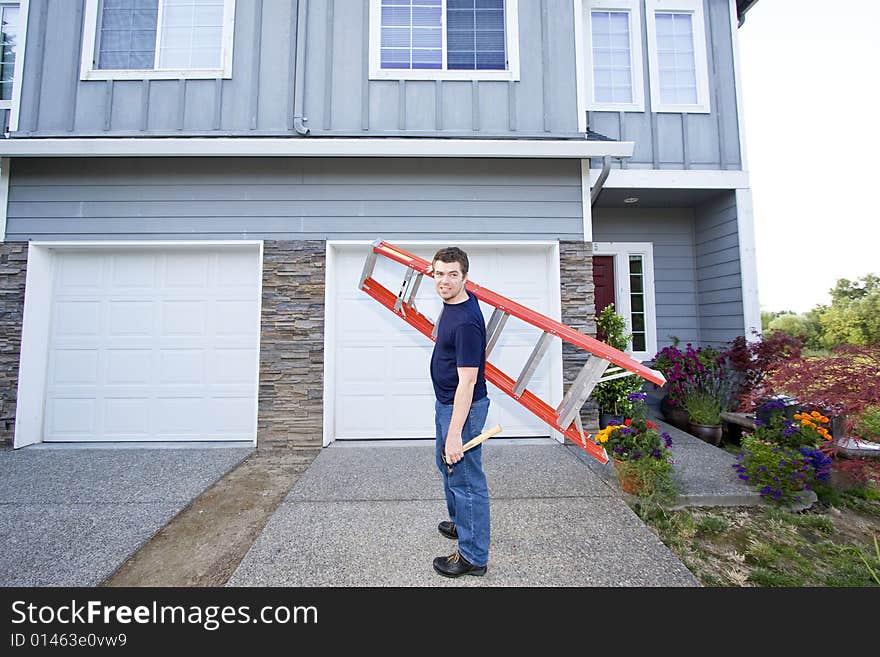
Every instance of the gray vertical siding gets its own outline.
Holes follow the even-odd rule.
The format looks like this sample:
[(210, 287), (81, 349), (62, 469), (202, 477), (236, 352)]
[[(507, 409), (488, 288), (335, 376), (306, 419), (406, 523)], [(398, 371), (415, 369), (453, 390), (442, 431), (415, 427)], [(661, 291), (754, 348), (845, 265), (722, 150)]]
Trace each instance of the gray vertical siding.
[[(654, 113), (650, 111), (651, 103), (645, 1), (641, 0), (645, 112), (588, 112), (589, 126), (592, 130), (616, 139), (636, 141), (634, 156), (621, 166), (632, 168), (684, 169), (741, 169), (741, 163), (733, 48), (728, 0), (704, 0), (704, 6), (711, 113), (707, 114)], [(593, 160), (593, 167), (601, 167), (601, 160)]]
[(689, 208), (663, 209), (653, 209), (649, 208), (628, 210), (603, 208), (593, 208), (593, 238), (595, 242), (653, 242), (653, 250), (658, 348), (671, 344), (676, 337), (683, 342), (699, 342), (700, 332), (697, 298), (695, 294), (696, 282), (694, 247), (693, 210)]
[[(521, 0), (518, 4), (520, 81), (397, 81), (368, 79), (369, 0), (309, 0), (306, 24), (304, 112), (313, 136), (374, 136), (394, 134), (433, 136), (577, 136), (576, 59), (574, 32), (574, 5), (571, 0)], [(85, 0), (31, 0), (18, 136), (265, 135), (298, 136), (292, 127), (297, 0), (236, 0), (232, 78), (211, 80), (151, 80), (81, 81), (79, 74)], [(708, 115), (656, 114), (649, 112), (590, 112), (590, 127), (603, 135), (636, 143), (634, 157), (622, 165), (635, 168), (734, 169), (741, 168), (728, 0), (705, 0), (712, 112)], [(647, 51), (644, 47), (645, 92), (650, 107)]]
[(12, 161), (7, 222), (7, 240), (54, 239), (146, 239), (255, 238), (279, 240), (431, 238), (455, 233), (467, 239), (582, 239), (582, 208), (580, 166), (577, 160), (378, 159), (208, 158), (53, 159), (19, 158)]
[(735, 199), (734, 191), (727, 191), (694, 208), (662, 208), (620, 209), (598, 208), (593, 210), (593, 236), (595, 242), (652, 242), (653, 248), (658, 348), (671, 344), (676, 337), (682, 342), (718, 346), (742, 334), (744, 325)]
[(695, 208), (694, 224), (696, 284), (702, 344), (720, 345), (744, 333), (744, 322), (740, 260), (735, 193), (730, 190)]

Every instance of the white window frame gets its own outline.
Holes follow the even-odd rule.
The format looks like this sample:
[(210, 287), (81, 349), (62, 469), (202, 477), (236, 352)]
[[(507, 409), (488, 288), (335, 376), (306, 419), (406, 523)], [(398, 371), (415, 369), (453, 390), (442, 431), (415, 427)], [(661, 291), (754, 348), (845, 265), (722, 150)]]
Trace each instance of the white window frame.
[(19, 9), (19, 43), (17, 44), (16, 59), (14, 66), (12, 86), (11, 98), (7, 100), (0, 100), (0, 110), (12, 110), (17, 103), (15, 102), (20, 95), (20, 84), (19, 80), (22, 69), (19, 60), (23, 58), (23, 52), (19, 52), (24, 42), (24, 36), (26, 32), (26, 25), (27, 9), (26, 4), (27, 0), (0, 0), (0, 10), (5, 6), (17, 6)]
[[(580, 5), (580, 10), (575, 14), (581, 18), (575, 24), (582, 26), (582, 57), (578, 58), (578, 75), (582, 76), (583, 82), (580, 86), (582, 107), (588, 111), (606, 111), (645, 112), (641, 15), (640, 0), (576, 0)], [(632, 103), (605, 103), (596, 101), (593, 72), (592, 41), (592, 28), (591, 19), (593, 10), (628, 12), (629, 18), (632, 99)]]
[[(232, 79), (232, 63), (235, 5), (235, 0), (223, 0), (224, 4), (223, 27), (221, 49), (221, 67), (214, 69), (98, 69), (96, 48), (98, 17), (100, 0), (86, 0), (80, 76), (80, 80), (117, 80), (174, 79), (214, 79), (219, 78)], [(164, 0), (159, 0), (159, 18), (157, 24), (157, 40), (161, 27), (161, 19)]]
[[(707, 48), (703, 0), (646, 0), (649, 73), (652, 111), (672, 113), (710, 113), (710, 101), (708, 71)], [(656, 21), (655, 17), (657, 12), (668, 12), (689, 13), (693, 16), (692, 23), (694, 35), (694, 51), (696, 72), (697, 104), (674, 104), (661, 102), (659, 68), (659, 57), (657, 49)]]
[(593, 256), (614, 256), (615, 296), (615, 312), (625, 319), (628, 333), (632, 331), (631, 310), (631, 295), (629, 265), (629, 256), (635, 255), (643, 257), (646, 349), (642, 351), (633, 351), (631, 341), (625, 351), (639, 361), (651, 360), (657, 354), (657, 332), (653, 253), (653, 244), (649, 242), (593, 242)]
[[(518, 0), (504, 0), (505, 22), (505, 45), (507, 57), (507, 70), (497, 70), (391, 69), (381, 69), (381, 0), (370, 0), (369, 80), (476, 80), (519, 81), (520, 77), (518, 24)], [(446, 62), (446, 0), (444, 0), (441, 6), (442, 24), (442, 58)]]

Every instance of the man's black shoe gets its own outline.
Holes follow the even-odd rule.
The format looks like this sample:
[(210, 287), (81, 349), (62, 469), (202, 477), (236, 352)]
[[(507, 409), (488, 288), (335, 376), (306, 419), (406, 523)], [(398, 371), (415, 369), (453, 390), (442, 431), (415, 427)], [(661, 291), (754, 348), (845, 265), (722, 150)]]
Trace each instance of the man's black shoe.
[(441, 521), (438, 526), (438, 531), (445, 537), (453, 540), (457, 540), (458, 536), (457, 529), (454, 523), (450, 521)]
[(487, 570), (487, 566), (478, 566), (468, 563), (456, 550), (452, 555), (434, 558), (433, 565), (436, 572), (443, 576), (453, 578), (465, 575), (484, 576)]

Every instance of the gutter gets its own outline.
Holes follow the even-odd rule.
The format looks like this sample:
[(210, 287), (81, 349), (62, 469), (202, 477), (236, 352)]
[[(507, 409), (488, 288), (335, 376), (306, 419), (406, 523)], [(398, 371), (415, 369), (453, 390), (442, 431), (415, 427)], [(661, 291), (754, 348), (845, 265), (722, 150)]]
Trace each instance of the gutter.
[(294, 106), (293, 127), (299, 136), (310, 136), (310, 129), (303, 124), (308, 120), (303, 116), (304, 100), (304, 88), (306, 41), (306, 27), (308, 11), (308, 0), (298, 0), (297, 5), (296, 37), (296, 54), (294, 74)]

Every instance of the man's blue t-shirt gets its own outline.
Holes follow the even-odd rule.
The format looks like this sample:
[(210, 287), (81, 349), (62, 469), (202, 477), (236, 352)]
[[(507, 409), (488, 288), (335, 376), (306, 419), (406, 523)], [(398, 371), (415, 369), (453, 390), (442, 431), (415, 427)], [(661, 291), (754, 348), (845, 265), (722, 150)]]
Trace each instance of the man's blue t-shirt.
[(467, 301), (457, 304), (444, 304), (437, 329), (437, 337), (431, 360), (430, 372), (436, 398), (442, 404), (453, 404), (455, 392), (459, 382), (457, 367), (479, 367), (477, 380), (473, 394), (472, 403), (487, 396), (485, 377), (486, 332), (484, 319), (477, 299), (469, 293)]

